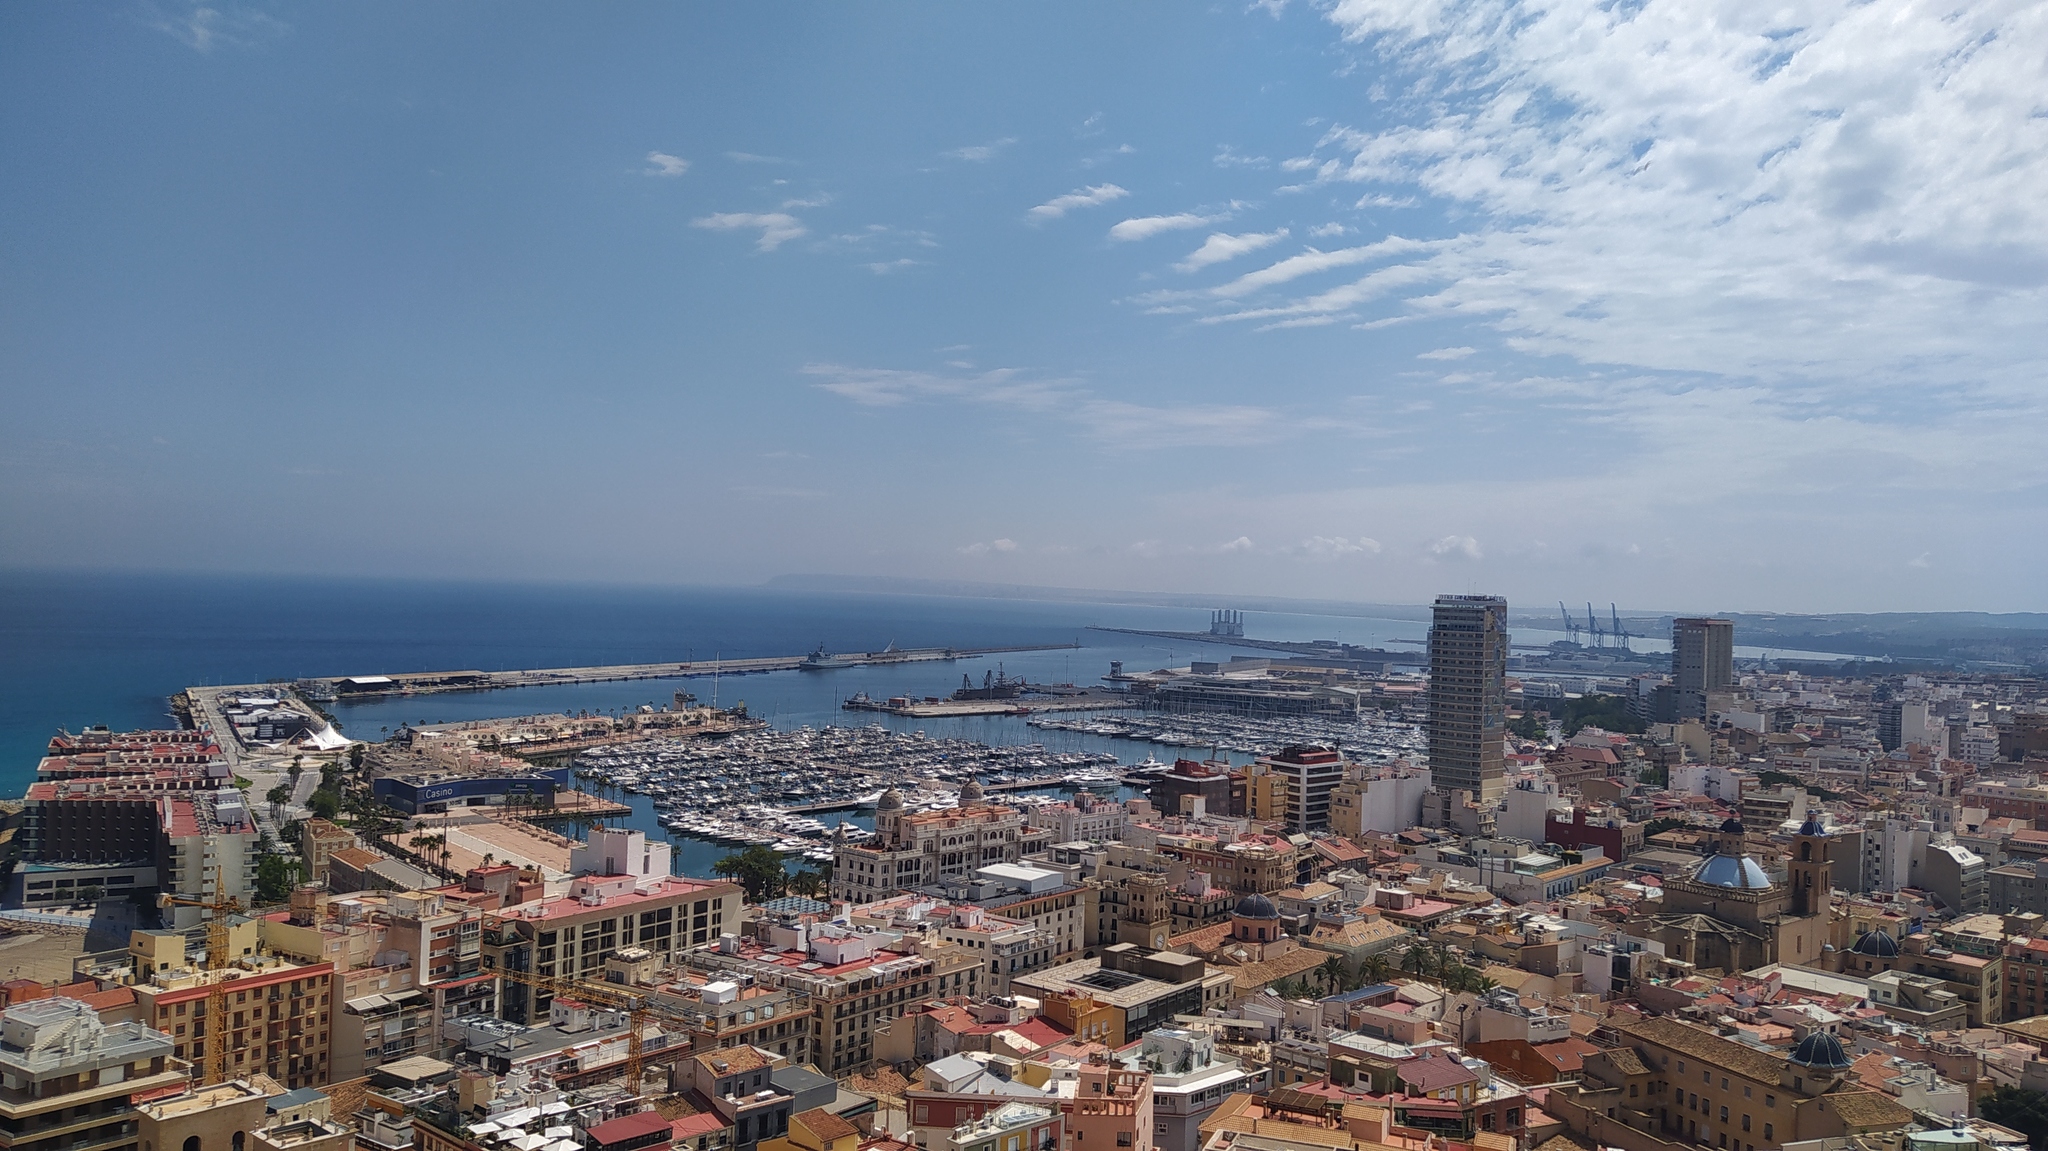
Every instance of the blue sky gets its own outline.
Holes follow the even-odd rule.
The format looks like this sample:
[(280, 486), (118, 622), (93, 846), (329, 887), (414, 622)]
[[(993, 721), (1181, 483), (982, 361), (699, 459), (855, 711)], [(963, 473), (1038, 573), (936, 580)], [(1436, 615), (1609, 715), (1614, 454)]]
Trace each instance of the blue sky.
[(2048, 298), (2048, 18), (2043, 5), (1593, 3), (917, 6), (234, 5), (157, 3), (0, 8), (0, 549), (9, 564), (726, 583), (806, 571), (1411, 602), (1442, 590), (1698, 610), (2040, 609), (2048, 605)]

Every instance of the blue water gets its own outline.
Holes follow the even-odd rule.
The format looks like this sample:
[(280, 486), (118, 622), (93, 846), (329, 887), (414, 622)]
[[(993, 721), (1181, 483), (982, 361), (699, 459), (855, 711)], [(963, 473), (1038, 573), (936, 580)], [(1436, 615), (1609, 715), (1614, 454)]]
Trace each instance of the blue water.
[[(1182, 631), (1206, 630), (1204, 610), (1108, 604), (731, 588), (510, 584), (268, 577), (0, 572), (0, 794), (21, 794), (52, 731), (103, 723), (118, 730), (171, 725), (165, 698), (187, 685), (404, 671), (565, 666), (798, 654), (822, 643), (838, 652), (926, 646), (979, 647), (1082, 642), (1082, 649), (1008, 655), (981, 660), (724, 678), (634, 682), (407, 697), (340, 707), (336, 714), (349, 734), (370, 740), (403, 723), (662, 704), (678, 687), (727, 706), (740, 700), (779, 727), (884, 721), (901, 728), (1001, 743), (1042, 742), (1054, 748), (1103, 748), (1139, 760), (1146, 747), (1038, 731), (1011, 717), (909, 721), (837, 709), (850, 693), (942, 695), (997, 665), (1040, 681), (1096, 682), (1114, 659), (1138, 669), (1253, 653), (1237, 646), (1182, 644), (1085, 630), (1091, 624)], [(1425, 625), (1412, 621), (1248, 612), (1247, 631), (1279, 639), (1419, 639)]]

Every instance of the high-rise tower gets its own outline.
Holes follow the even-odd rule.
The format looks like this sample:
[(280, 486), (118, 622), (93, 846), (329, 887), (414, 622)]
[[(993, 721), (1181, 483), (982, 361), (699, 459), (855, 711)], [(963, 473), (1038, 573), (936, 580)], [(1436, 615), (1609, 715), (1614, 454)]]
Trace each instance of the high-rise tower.
[(1430, 639), (1429, 724), (1429, 762), (1432, 786), (1444, 795), (1463, 789), (1489, 810), (1503, 792), (1506, 701), (1505, 674), (1509, 643), (1506, 600), (1502, 597), (1447, 595), (1436, 598)]
[(1733, 621), (1716, 618), (1680, 618), (1674, 620), (1672, 635), (1672, 669), (1679, 714), (1685, 718), (1705, 718), (1708, 712), (1708, 694), (1730, 691), (1734, 683), (1733, 664)]

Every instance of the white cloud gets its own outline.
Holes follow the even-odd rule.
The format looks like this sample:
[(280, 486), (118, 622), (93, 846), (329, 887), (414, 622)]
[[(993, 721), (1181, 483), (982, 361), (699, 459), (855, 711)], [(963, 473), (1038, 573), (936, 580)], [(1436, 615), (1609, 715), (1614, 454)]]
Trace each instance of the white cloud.
[(926, 262), (904, 257), (893, 260), (870, 262), (864, 265), (868, 270), (878, 275), (883, 275), (901, 271), (924, 264)]
[(1425, 360), (1446, 361), (1463, 359), (1472, 356), (1475, 352), (1474, 348), (1467, 346), (1442, 348), (1417, 354), (1416, 358)]
[(1005, 149), (1016, 142), (1016, 137), (1005, 137), (985, 144), (969, 146), (951, 150), (942, 154), (948, 158), (980, 163), (987, 162), (995, 158)]
[(1449, 535), (1437, 540), (1428, 546), (1427, 551), (1434, 558), (1445, 560), (1479, 560), (1483, 558), (1483, 552), (1477, 540), (1470, 536)]
[(782, 202), (780, 206), (783, 210), (813, 208), (828, 205), (834, 200), (830, 193), (817, 193), (808, 197), (787, 199)]
[(977, 542), (958, 549), (964, 554), (978, 556), (994, 553), (1008, 553), (1018, 551), (1021, 546), (1014, 541), (1006, 538), (1000, 538), (987, 542)]
[(1339, 223), (1329, 222), (1309, 229), (1308, 234), (1313, 238), (1327, 238), (1345, 235), (1353, 229)]
[(1212, 159), (1212, 163), (1219, 168), (1262, 168), (1269, 167), (1271, 162), (1267, 156), (1247, 156), (1239, 154), (1230, 145), (1222, 145)]
[(252, 48), (262, 41), (288, 33), (290, 26), (263, 12), (242, 8), (221, 8), (197, 2), (174, 3), (164, 6), (148, 4), (142, 9), (143, 22), (203, 54), (209, 54), (217, 47)]
[(1415, 195), (1467, 222), (1456, 240), (1414, 255), (1414, 308), (1490, 321), (1524, 350), (1603, 363), (1802, 382), (1866, 400), (1871, 387), (1953, 386), (2007, 398), (2037, 388), (2048, 290), (2048, 106), (2048, 5), (1984, 2), (1924, 5), (1907, 0), (1802, 0), (1791, 8), (1662, 0), (1616, 7), (1591, 0), (1449, 0), (1391, 4), (1339, 0), (1327, 16), (1388, 75), (1384, 129), (1331, 128), (1319, 149), (1316, 180), (1369, 185), (1363, 203), (1396, 205)]
[(719, 231), (743, 230), (759, 228), (762, 232), (756, 244), (757, 250), (766, 252), (775, 250), (784, 243), (808, 234), (807, 230), (801, 222), (786, 213), (719, 213), (693, 220), (692, 226)]
[(1115, 184), (1106, 183), (1099, 185), (1089, 186), (1055, 198), (1032, 208), (1026, 214), (1027, 220), (1035, 223), (1060, 218), (1073, 209), (1098, 206), (1130, 195), (1127, 190)]
[(1325, 536), (1317, 535), (1304, 540), (1299, 550), (1315, 559), (1335, 559), (1348, 556), (1381, 553), (1382, 547), (1377, 540), (1363, 536), (1352, 538), (1340, 536)]
[(1284, 228), (1271, 232), (1252, 232), (1236, 234), (1212, 233), (1203, 245), (1173, 267), (1184, 273), (1191, 273), (1208, 266), (1227, 261), (1270, 245), (1288, 236), (1288, 230)]
[(748, 164), (769, 164), (774, 165), (793, 164), (793, 160), (781, 157), (737, 151), (728, 151), (724, 155), (733, 162)]
[(1109, 229), (1109, 238), (1114, 241), (1126, 242), (1142, 240), (1170, 231), (1196, 228), (1208, 225), (1219, 218), (1185, 213), (1175, 215), (1142, 217), (1123, 220)]
[(1219, 550), (1225, 553), (1248, 553), (1254, 549), (1254, 543), (1249, 537), (1240, 536), (1220, 546)]
[(690, 162), (686, 159), (658, 151), (650, 151), (646, 157), (649, 167), (644, 170), (644, 174), (651, 176), (668, 177), (678, 177), (683, 175), (690, 169)]
[(1237, 446), (1274, 442), (1291, 429), (1273, 409), (1247, 405), (1213, 404), (1150, 405), (1101, 398), (1073, 380), (1035, 377), (1015, 369), (996, 369), (973, 374), (947, 374), (909, 370), (862, 368), (833, 364), (809, 364), (800, 370), (818, 381), (816, 387), (865, 407), (887, 409), (927, 401), (951, 401), (1027, 412), (1067, 422), (1092, 439), (1124, 449), (1199, 446)]

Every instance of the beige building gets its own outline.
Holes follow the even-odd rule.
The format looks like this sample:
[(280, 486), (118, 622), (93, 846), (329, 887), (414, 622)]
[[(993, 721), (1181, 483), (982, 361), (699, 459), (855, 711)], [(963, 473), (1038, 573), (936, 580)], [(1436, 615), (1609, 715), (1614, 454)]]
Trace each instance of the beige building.
[(103, 1024), (91, 1006), (71, 998), (57, 997), (17, 1004), (0, 1013), (0, 1076), (4, 1076), (5, 1090), (0, 1090), (0, 1151), (62, 1147), (69, 1151), (156, 1151), (140, 1147), (130, 1095), (165, 1089), (188, 1081), (189, 1064), (174, 1057), (172, 1037), (138, 1022)]
[(1913, 1114), (1888, 1096), (1858, 1082), (1840, 1040), (1826, 1030), (1813, 1030), (1786, 1056), (1721, 1037), (1701, 1027), (1668, 1017), (1614, 1022), (1624, 1045), (1586, 1057), (1581, 1083), (1553, 1086), (1545, 1106), (1580, 1136), (1629, 1151), (1672, 1151), (1690, 1145), (1729, 1151), (1768, 1151), (1791, 1143), (1904, 1129)]
[(1740, 820), (1726, 820), (1716, 837), (1717, 852), (1689, 876), (1665, 880), (1660, 904), (1628, 921), (1631, 932), (1663, 943), (1666, 957), (1701, 970), (1744, 971), (1774, 963), (1812, 964), (1821, 960), (1828, 939), (1834, 840), (1811, 818), (1795, 836), (1784, 885), (1773, 882), (1756, 860), (1745, 853), (1746, 833)]
[(911, 889), (935, 886), (966, 877), (989, 864), (1016, 864), (1024, 850), (1024, 818), (1018, 809), (984, 802), (981, 786), (972, 782), (963, 787), (958, 808), (915, 812), (906, 812), (901, 794), (892, 788), (884, 792), (877, 809), (874, 840), (865, 844), (839, 846), (835, 852), (830, 898), (870, 904)]

